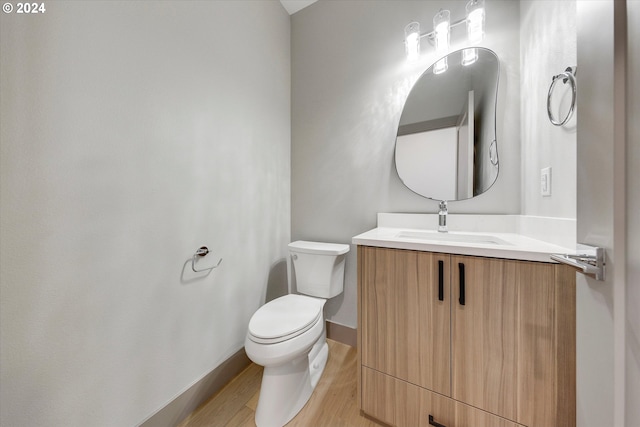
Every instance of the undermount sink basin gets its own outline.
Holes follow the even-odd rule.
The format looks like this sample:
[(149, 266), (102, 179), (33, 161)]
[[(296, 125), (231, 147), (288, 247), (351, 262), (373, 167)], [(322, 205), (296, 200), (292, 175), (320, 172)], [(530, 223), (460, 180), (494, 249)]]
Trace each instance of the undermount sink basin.
[(441, 233), (433, 231), (402, 231), (395, 236), (398, 238), (412, 239), (426, 241), (451, 242), (498, 245), (512, 245), (504, 240), (494, 236), (488, 235), (453, 233)]

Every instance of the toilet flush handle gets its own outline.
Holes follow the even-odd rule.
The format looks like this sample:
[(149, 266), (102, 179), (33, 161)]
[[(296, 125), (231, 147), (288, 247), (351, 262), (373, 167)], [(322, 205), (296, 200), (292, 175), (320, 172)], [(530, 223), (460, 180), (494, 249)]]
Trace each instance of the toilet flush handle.
[(292, 254), (292, 258), (293, 260), (297, 260), (298, 257), (297, 254)]

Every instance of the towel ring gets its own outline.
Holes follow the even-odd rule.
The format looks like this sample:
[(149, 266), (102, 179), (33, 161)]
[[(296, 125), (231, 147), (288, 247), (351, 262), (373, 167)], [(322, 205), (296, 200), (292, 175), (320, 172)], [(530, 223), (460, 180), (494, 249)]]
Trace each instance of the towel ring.
[(210, 251), (209, 250), (206, 246), (201, 246), (195, 253), (192, 258), (192, 270), (195, 272), (201, 272), (210, 271), (218, 267), (221, 263), (222, 262), (222, 258), (220, 258), (216, 265), (212, 267), (208, 268), (200, 269), (196, 269), (195, 265), (197, 257), (203, 257), (207, 255)]
[[(577, 92), (575, 76), (574, 76), (576, 67), (568, 67), (564, 72), (552, 77), (552, 82), (549, 89), (547, 101), (547, 108), (548, 116), (552, 124), (556, 126), (561, 126), (568, 122), (572, 116), (575, 109)], [(565, 118), (561, 120), (555, 120), (551, 111), (551, 96), (556, 84), (560, 79), (565, 85), (569, 80), (572, 95), (571, 104), (568, 112)]]

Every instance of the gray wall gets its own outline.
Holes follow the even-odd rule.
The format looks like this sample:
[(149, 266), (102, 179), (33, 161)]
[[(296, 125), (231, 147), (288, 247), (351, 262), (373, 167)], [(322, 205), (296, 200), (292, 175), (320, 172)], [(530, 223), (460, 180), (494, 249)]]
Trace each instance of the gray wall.
[[(286, 245), (290, 240), (290, 20), (278, 1), (233, 1), (198, 2), (62, 1), (46, 2), (46, 14), (29, 16), (2, 13), (1, 20), (1, 322), (1, 426), (132, 426), (141, 422), (242, 347), (248, 320), (268, 293), (286, 292)], [(219, 269), (206, 276), (192, 273), (189, 260), (199, 245), (208, 245), (213, 252), (201, 265), (225, 258)]]
[[(576, 217), (576, 113), (565, 126), (557, 127), (552, 125), (546, 112), (547, 97), (552, 77), (577, 64), (576, 31), (576, 0), (524, 0), (520, 2), (521, 23), (520, 41), (521, 55), (521, 116), (522, 214), (527, 215), (572, 218)], [(541, 197), (540, 186), (540, 170), (546, 167), (552, 167), (552, 196)], [(554, 97), (561, 93), (568, 102), (570, 98), (569, 86), (558, 83), (554, 89)], [(563, 107), (562, 112), (568, 111)]]
[(626, 330), (625, 374), (626, 382), (626, 426), (640, 426), (640, 366), (640, 213), (640, 120), (640, 83), (637, 78), (640, 74), (640, 51), (637, 44), (640, 39), (640, 1), (628, 0), (626, 4), (628, 9), (628, 42), (627, 97), (627, 168), (626, 189), (627, 237), (628, 259), (627, 263), (626, 316), (625, 324)]
[[(404, 187), (397, 175), (393, 161), (395, 134), (404, 101), (413, 83), (435, 58), (434, 50), (425, 42), (422, 59), (417, 64), (408, 64), (404, 53), (403, 30), (407, 23), (417, 19), (427, 31), (436, 12), (444, 5), (451, 10), (453, 21), (464, 15), (465, 1), (429, 2), (407, 1), (320, 1), (292, 16), (292, 238), (349, 243), (353, 236), (375, 227), (377, 212), (437, 212), (437, 202), (422, 198)], [(512, 1), (487, 1), (486, 38), (481, 45), (495, 51), (501, 59), (498, 117), (502, 117), (497, 130), (501, 168), (497, 182), (491, 190), (476, 199), (450, 203), (450, 213), (493, 213), (516, 214), (520, 212), (520, 101), (517, 95), (520, 89), (519, 28), (519, 5)], [(347, 259), (345, 293), (327, 303), (327, 315), (333, 321), (352, 327), (356, 326), (356, 259), (354, 246)], [(454, 28), (452, 35), (452, 50), (461, 47), (466, 39), (464, 26)]]

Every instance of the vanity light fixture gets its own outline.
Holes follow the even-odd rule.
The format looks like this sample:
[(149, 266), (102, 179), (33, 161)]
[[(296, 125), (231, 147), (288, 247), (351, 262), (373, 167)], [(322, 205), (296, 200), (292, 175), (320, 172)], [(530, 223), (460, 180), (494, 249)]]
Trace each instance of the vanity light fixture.
[[(436, 52), (441, 55), (443, 55), (449, 50), (450, 40), (450, 10), (441, 10), (434, 16), (433, 21), (435, 44)], [(440, 74), (446, 71), (448, 68), (447, 58), (445, 57), (436, 63), (433, 72), (436, 74)]]
[[(420, 51), (420, 39), (426, 37), (430, 44), (434, 45), (437, 53), (444, 55), (449, 49), (450, 39), (450, 33), (452, 28), (464, 23), (466, 24), (468, 42), (472, 45), (480, 43), (484, 36), (485, 13), (484, 0), (470, 0), (466, 6), (466, 17), (452, 23), (450, 19), (450, 10), (441, 10), (433, 17), (433, 31), (422, 34), (420, 32), (420, 24), (417, 22), (412, 22), (405, 27), (405, 43), (407, 56), (410, 61), (414, 61), (419, 57)], [(469, 65), (474, 63), (478, 57), (477, 49), (473, 48), (468, 48), (463, 50), (462, 65)], [(434, 67), (434, 73), (437, 74), (447, 71), (447, 65), (446, 58), (442, 58)]]
[(473, 44), (479, 43), (483, 40), (484, 34), (485, 11), (484, 4), (484, 0), (471, 0), (466, 4), (467, 20), (466, 18), (467, 26), (467, 31), (468, 41)]
[(461, 63), (463, 66), (467, 66), (472, 64), (476, 62), (478, 58), (477, 48), (468, 48), (463, 50), (462, 55), (462, 59)]
[(409, 61), (414, 61), (419, 57), (420, 49), (420, 24), (417, 22), (412, 22), (405, 27), (405, 43), (406, 53)]
[[(484, 25), (485, 17), (484, 0), (472, 0), (466, 5), (467, 19), (467, 34), (468, 42), (474, 45), (480, 43), (484, 37)], [(462, 64), (464, 66), (472, 65), (478, 58), (477, 48), (468, 48), (463, 51)]]
[(440, 53), (445, 52), (449, 49), (450, 39), (450, 11), (441, 9), (438, 14), (434, 15), (433, 21), (435, 44), (436, 51)]

